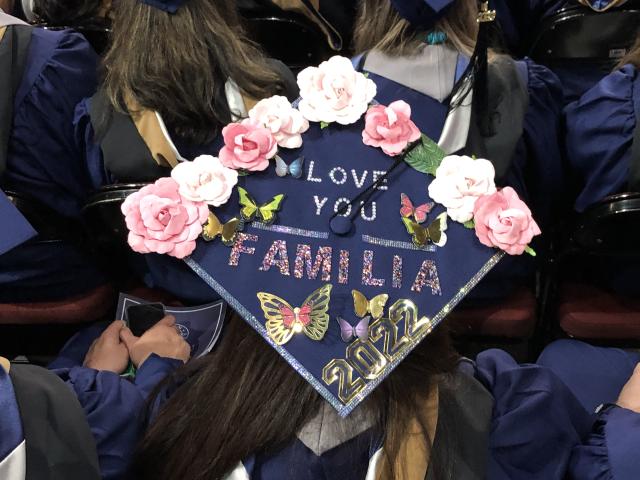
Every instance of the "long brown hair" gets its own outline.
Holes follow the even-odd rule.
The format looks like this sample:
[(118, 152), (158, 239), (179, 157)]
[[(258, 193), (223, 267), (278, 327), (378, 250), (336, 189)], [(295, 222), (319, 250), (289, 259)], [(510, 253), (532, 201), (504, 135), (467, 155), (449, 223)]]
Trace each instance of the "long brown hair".
[(225, 81), (233, 78), (243, 94), (256, 99), (283, 92), (284, 86), (281, 79), (267, 63), (258, 47), (248, 40), (244, 35), (233, 0), (190, 0), (173, 15), (138, 1), (122, 0), (115, 5), (112, 44), (104, 60), (106, 74), (103, 88), (115, 109), (126, 114), (131, 106), (158, 111), (170, 128), (185, 140), (200, 144), (211, 141), (222, 127), (231, 121), (231, 113), (225, 97)]
[(635, 43), (625, 57), (621, 61), (616, 68), (620, 68), (625, 65), (630, 64), (634, 65), (636, 68), (640, 68), (640, 31)]
[[(186, 380), (167, 403), (148, 431), (135, 456), (133, 474), (137, 480), (222, 479), (243, 459), (258, 452), (274, 451), (292, 441), (298, 431), (318, 413), (323, 401), (319, 394), (249, 326), (235, 315), (225, 327), (223, 340), (210, 356), (185, 368), (179, 375)], [(411, 418), (418, 418), (428, 442), (428, 422), (418, 399), (427, 396), (440, 376), (454, 370), (458, 357), (449, 344), (448, 331), (441, 326), (418, 346), (370, 396), (360, 408), (365, 408), (385, 434), (385, 452), (392, 460), (399, 450), (401, 441)], [(433, 465), (437, 473), (445, 467)], [(394, 461), (385, 463), (392, 470)]]
[[(389, 0), (362, 0), (360, 6), (354, 34), (355, 49), (359, 54), (369, 50), (377, 50), (390, 55), (408, 56), (416, 53), (419, 47), (424, 44), (427, 32), (417, 30), (399, 15)], [(446, 15), (436, 24), (435, 29), (442, 31), (447, 34), (448, 41), (453, 47), (469, 56), (473, 53), (478, 27), (476, 20), (478, 11), (477, 2), (473, 0), (458, 0)]]

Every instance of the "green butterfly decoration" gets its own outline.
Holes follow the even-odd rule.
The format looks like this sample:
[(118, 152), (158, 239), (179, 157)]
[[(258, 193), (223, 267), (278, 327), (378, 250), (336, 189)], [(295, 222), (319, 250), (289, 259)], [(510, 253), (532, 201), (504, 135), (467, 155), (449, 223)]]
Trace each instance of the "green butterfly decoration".
[(427, 227), (422, 226), (409, 218), (402, 217), (402, 220), (408, 233), (412, 236), (413, 243), (419, 247), (423, 247), (428, 243), (432, 243), (437, 246), (442, 247), (447, 243), (447, 236), (445, 232), (448, 228), (447, 219), (447, 213), (443, 212)]
[(285, 196), (284, 194), (279, 194), (275, 196), (268, 202), (259, 206), (254, 198), (242, 187), (238, 187), (240, 207), (241, 206), (240, 212), (242, 219), (248, 222), (256, 220), (268, 225), (273, 223), (276, 218), (276, 214), (280, 209)]

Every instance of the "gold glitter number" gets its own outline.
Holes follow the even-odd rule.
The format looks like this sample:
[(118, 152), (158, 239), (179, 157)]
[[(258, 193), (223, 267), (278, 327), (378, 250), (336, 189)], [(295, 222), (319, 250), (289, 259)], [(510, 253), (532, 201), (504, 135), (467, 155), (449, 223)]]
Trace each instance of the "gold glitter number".
[(337, 381), (338, 383), (338, 396), (344, 404), (348, 404), (365, 386), (365, 381), (361, 378), (353, 379), (354, 373), (353, 367), (344, 359), (333, 359), (323, 368), (323, 380), (327, 385), (331, 385)]
[(387, 364), (387, 360), (383, 354), (379, 352), (375, 346), (369, 342), (358, 339), (347, 348), (346, 355), (347, 361), (354, 366), (360, 375), (368, 380), (375, 380), (383, 371)]
[(388, 360), (391, 361), (395, 358), (396, 354), (402, 350), (404, 346), (411, 343), (409, 338), (403, 334), (399, 339), (398, 336), (398, 331), (397, 320), (394, 322), (387, 318), (380, 318), (370, 326), (370, 338), (372, 342), (377, 342), (384, 337), (383, 353)]

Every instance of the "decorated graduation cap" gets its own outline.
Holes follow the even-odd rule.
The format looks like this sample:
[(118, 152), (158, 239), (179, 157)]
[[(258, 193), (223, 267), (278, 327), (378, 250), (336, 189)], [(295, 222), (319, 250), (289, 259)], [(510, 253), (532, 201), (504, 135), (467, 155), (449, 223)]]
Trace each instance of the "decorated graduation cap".
[(445, 106), (424, 96), (414, 105), (392, 99), (397, 89), (378, 90), (374, 76), (357, 72), (347, 58), (335, 57), (298, 74), (301, 97), (294, 107), (283, 96), (261, 100), (249, 113), (249, 118), (223, 128), (224, 145), (217, 157), (202, 156), (174, 167), (171, 178), (163, 178), (128, 197), (122, 207), (130, 231), (129, 242), (135, 251), (163, 253), (181, 258), (243, 318), (343, 416), (349, 414), (428, 335), (506, 253), (522, 254), (539, 230), (528, 208), (511, 188), (496, 190), (493, 165), (487, 160), (446, 154), (459, 149), (447, 145), (458, 129)]
[(627, 0), (577, 0), (582, 4), (589, 7), (594, 10), (598, 12), (603, 12), (615, 7), (620, 6), (627, 2)]
[(446, 13), (450, 6), (454, 4), (456, 0), (391, 0), (391, 3), (398, 13), (415, 27), (426, 29), (430, 28)]
[(186, 4), (188, 0), (137, 0), (143, 3), (172, 14), (177, 12), (179, 8)]

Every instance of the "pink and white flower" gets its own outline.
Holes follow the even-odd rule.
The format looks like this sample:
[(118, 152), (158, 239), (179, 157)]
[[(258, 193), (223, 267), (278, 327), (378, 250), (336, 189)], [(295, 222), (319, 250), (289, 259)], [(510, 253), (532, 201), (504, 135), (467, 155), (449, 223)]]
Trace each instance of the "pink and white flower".
[(495, 193), (496, 189), (494, 180), (495, 176), (495, 169), (490, 161), (483, 159), (472, 159), (472, 157), (451, 155), (444, 158), (436, 171), (435, 178), (428, 188), (429, 195), (434, 201), (443, 205), (447, 210), (449, 217), (458, 222), (463, 223), (470, 221), (473, 217), (474, 207), (478, 198)]
[(316, 67), (309, 67), (300, 72), (297, 78), (301, 100), (298, 107), (303, 116), (309, 121), (331, 123), (336, 122), (343, 125), (353, 124), (360, 119), (375, 96), (377, 91), (376, 84), (361, 73), (356, 71), (348, 57), (335, 56)]
[(476, 234), (482, 244), (491, 247), (497, 247), (511, 255), (521, 255), (535, 236), (541, 234), (541, 230), (533, 218), (530, 210), (527, 206), (518, 196), (514, 189), (509, 186), (495, 193), (479, 198), (475, 205), (474, 218)]
[(262, 100), (255, 105), (249, 112), (249, 117), (270, 131), (280, 147), (287, 148), (299, 148), (302, 144), (302, 138), (301, 134), (307, 131), (309, 127), (309, 123), (297, 109), (293, 108), (287, 98), (283, 96), (275, 96)]
[(179, 185), (179, 193), (185, 198), (194, 202), (204, 202), (215, 207), (221, 206), (227, 202), (238, 179), (238, 174), (236, 170), (224, 166), (218, 158), (208, 155), (198, 157), (192, 161), (182, 162), (172, 170), (171, 176)]
[(181, 259), (191, 254), (196, 246), (196, 240), (202, 231), (202, 225), (207, 220), (209, 213), (208, 205), (203, 202), (194, 202), (181, 196), (179, 192), (179, 185), (173, 178), (167, 177), (158, 180), (153, 184), (144, 187), (126, 198), (121, 207), (129, 231), (128, 242), (133, 250), (140, 253), (155, 253), (166, 254)]
[(367, 112), (365, 118), (365, 128), (362, 133), (363, 141), (365, 145), (376, 147), (380, 147), (387, 155), (395, 156), (401, 153), (407, 146), (410, 142), (414, 142), (420, 138), (421, 134), (414, 122), (410, 119), (411, 115), (411, 107), (405, 102), (401, 100), (393, 102), (387, 107), (383, 105), (378, 105), (370, 107)]
[(219, 152), (219, 158), (225, 167), (236, 169), (242, 169), (250, 171), (263, 171), (269, 166), (269, 160), (276, 155), (278, 145), (270, 130), (261, 125), (253, 119), (248, 118), (239, 123), (232, 123), (223, 128), (222, 133), (225, 145)]

